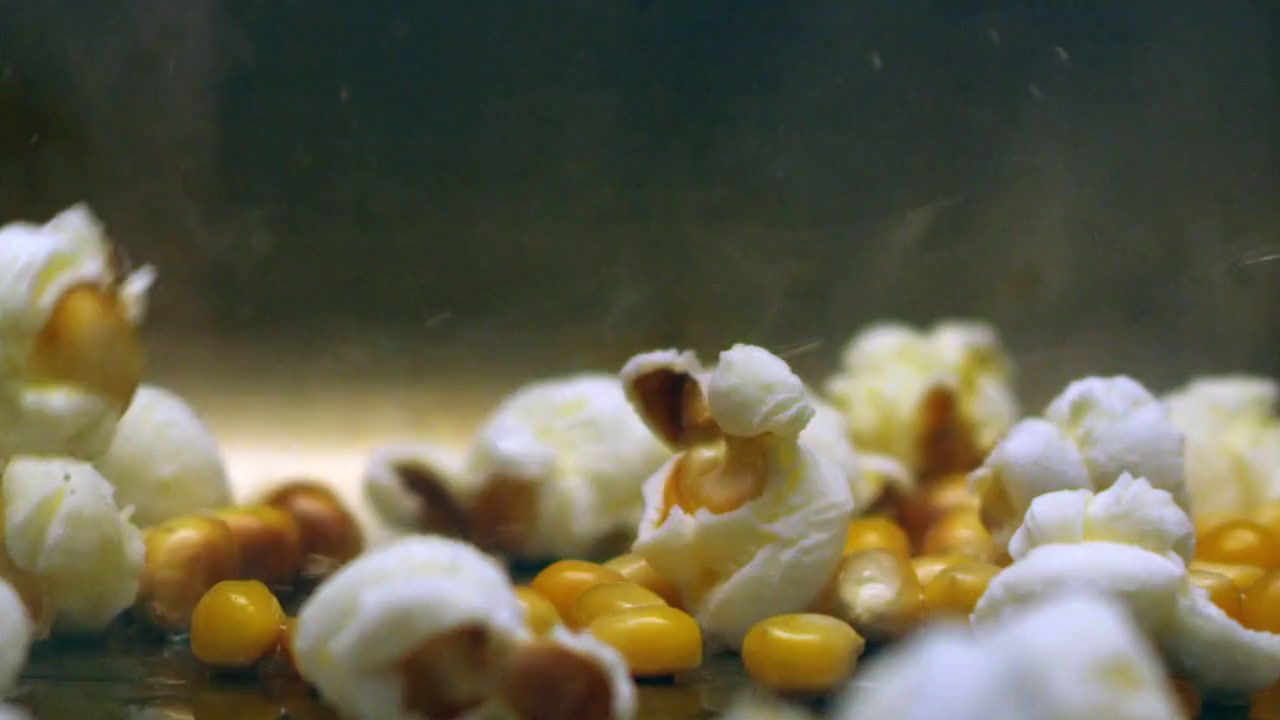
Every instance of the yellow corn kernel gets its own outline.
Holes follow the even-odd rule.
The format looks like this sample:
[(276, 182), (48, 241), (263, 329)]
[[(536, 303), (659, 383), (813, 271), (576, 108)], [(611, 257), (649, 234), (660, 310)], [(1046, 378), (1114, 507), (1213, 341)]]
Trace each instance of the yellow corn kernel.
[(802, 613), (775, 616), (757, 623), (745, 636), (741, 654), (748, 673), (759, 684), (782, 692), (822, 692), (838, 686), (850, 675), (866, 643), (854, 629), (842, 621), (826, 615)]
[(915, 544), (920, 544), (927, 530), (940, 519), (954, 511), (963, 510), (979, 511), (980, 505), (977, 495), (969, 490), (967, 475), (957, 472), (928, 481), (912, 493), (897, 495), (895, 501), (895, 510), (898, 521)]
[(1256, 630), (1280, 634), (1280, 571), (1269, 571), (1249, 587), (1243, 594), (1241, 606), (1241, 623), (1246, 627)]
[[(1251, 514), (1252, 519), (1276, 535), (1280, 537), (1280, 501), (1273, 500), (1263, 504)], [(1197, 533), (1199, 536), (1199, 523), (1197, 517)]]
[(562, 619), (555, 607), (551, 602), (535, 590), (526, 586), (520, 586), (515, 588), (516, 597), (524, 607), (526, 625), (536, 635), (543, 635), (556, 626), (562, 624)]
[(923, 554), (911, 558), (911, 564), (921, 588), (928, 584), (940, 572), (946, 568), (969, 559), (962, 555), (946, 553), (942, 554)]
[(971, 613), (993, 577), (1000, 571), (999, 567), (991, 563), (974, 560), (969, 560), (946, 568), (937, 574), (924, 588), (924, 605), (926, 614), (931, 616), (946, 615), (960, 615), (967, 616)]
[(1243, 517), (1223, 522), (1208, 532), (1202, 539), (1197, 539), (1196, 558), (1213, 562), (1254, 565), (1266, 569), (1280, 567), (1280, 539), (1258, 523)]
[(836, 576), (834, 609), (837, 616), (850, 624), (859, 633), (874, 640), (883, 640), (899, 636), (915, 624), (921, 616), (922, 600), (921, 587), (908, 561), (892, 551), (876, 548), (859, 552), (842, 559)]
[(1193, 560), (1188, 566), (1190, 570), (1198, 570), (1215, 573), (1227, 577), (1242, 593), (1267, 572), (1262, 568), (1251, 565), (1217, 563), (1199, 560)]
[(950, 513), (939, 520), (925, 533), (922, 545), (922, 551), (927, 554), (949, 553), (962, 555), (975, 559), (986, 561), (993, 560), (997, 553), (997, 545), (975, 510), (961, 510)]
[(142, 344), (113, 291), (89, 285), (83, 285), (71, 289), (61, 296), (34, 341), (28, 366), (33, 379), (73, 383), (109, 398), (118, 408), (127, 408), (140, 381), (144, 362)]
[(193, 654), (208, 664), (227, 667), (247, 667), (271, 651), (277, 644), (284, 631), (285, 616), (277, 599), (265, 585), (255, 580), (231, 580), (218, 583), (207, 592), (197, 605), (192, 616), (190, 642)]
[(536, 575), (529, 586), (553, 604), (561, 618), (571, 618), (574, 606), (581, 594), (593, 586), (607, 582), (624, 582), (625, 578), (616, 571), (598, 564), (579, 560), (561, 560), (549, 565)]
[(1195, 534), (1198, 540), (1203, 538), (1208, 534), (1219, 526), (1225, 523), (1241, 517), (1237, 514), (1218, 511), (1212, 511), (1196, 514), (1193, 519)]
[(666, 602), (655, 593), (635, 583), (629, 582), (611, 582), (596, 585), (583, 592), (575, 604), (571, 622), (574, 628), (584, 628), (600, 617), (625, 609), (636, 607), (644, 607), (667, 606)]
[(683, 611), (663, 606), (651, 606), (626, 609), (598, 618), (588, 626), (588, 631), (599, 640), (611, 646), (623, 656), (634, 676), (641, 677), (665, 676), (698, 668), (702, 661), (702, 638), (700, 629), (694, 619)]
[(296, 519), (283, 509), (269, 505), (250, 505), (221, 509), (211, 514), (227, 524), (235, 540), (240, 561), (239, 578), (259, 580), (270, 586), (284, 586), (293, 582), (301, 571), (302, 555), (302, 530)]
[(309, 578), (324, 577), (357, 556), (363, 549), (363, 537), (357, 522), (331, 490), (319, 484), (307, 481), (296, 481), (275, 489), (265, 500), (265, 504), (284, 510), (294, 517), (300, 527), (303, 557), (302, 575)]
[(909, 558), (911, 554), (911, 544), (906, 532), (891, 519), (884, 517), (865, 517), (852, 520), (848, 528), (843, 555), (848, 556), (861, 551), (871, 549), (885, 549), (905, 558)]
[(679, 592), (671, 582), (654, 570), (647, 560), (638, 554), (628, 553), (614, 558), (605, 563), (605, 567), (615, 570), (627, 580), (640, 585), (652, 591), (658, 595), (669, 605), (681, 609), (682, 604)]
[(237, 547), (229, 526), (220, 519), (203, 516), (183, 516), (147, 529), (145, 537), (145, 563), (136, 604), (157, 627), (170, 631), (186, 630), (193, 611), (208, 590), (221, 581), (236, 578), (239, 567)]
[(1189, 578), (1193, 584), (1206, 590), (1212, 602), (1225, 612), (1229, 616), (1239, 621), (1241, 617), (1241, 611), (1242, 593), (1228, 577), (1212, 572), (1201, 570), (1189, 570)]

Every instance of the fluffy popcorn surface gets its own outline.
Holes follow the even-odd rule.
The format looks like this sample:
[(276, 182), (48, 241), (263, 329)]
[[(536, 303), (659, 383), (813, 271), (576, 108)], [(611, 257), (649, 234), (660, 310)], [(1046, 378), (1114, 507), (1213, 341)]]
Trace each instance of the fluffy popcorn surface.
[(180, 515), (231, 504), (231, 493), (219, 448), (212, 434), (190, 406), (176, 394), (155, 386), (144, 385), (137, 390), (129, 408), (121, 420), (111, 444), (106, 453), (93, 462), (114, 487), (117, 504), (134, 508), (133, 519), (140, 525), (149, 526)]
[(29, 364), (36, 338), (65, 292), (80, 286), (92, 286), (113, 292), (128, 321), (136, 325), (145, 313), (147, 292), (155, 274), (148, 266), (125, 278), (117, 277), (111, 247), (98, 220), (85, 205), (76, 205), (61, 213), (42, 226), (18, 221), (0, 228), (0, 457), (24, 454), (65, 454), (88, 458), (105, 450), (123, 408), (107, 397), (73, 383), (37, 381), (30, 377)]
[(1174, 424), (1186, 435), (1186, 465), (1187, 481), (1196, 513), (1221, 512), (1246, 514), (1264, 502), (1280, 499), (1280, 419), (1275, 410), (1280, 389), (1271, 379), (1249, 376), (1218, 376), (1198, 379), (1164, 398)]
[(0, 578), (0, 698), (12, 688), (26, 663), (28, 651), (33, 640), (35, 630), (26, 608), (17, 592), (8, 582)]
[(923, 400), (931, 391), (941, 388), (951, 392), (957, 401), (960, 418), (966, 423), (974, 445), (982, 451), (988, 450), (1017, 418), (1017, 403), (1011, 385), (1011, 364), (993, 328), (983, 323), (956, 321), (939, 323), (926, 333), (900, 324), (881, 324), (868, 327), (852, 339), (844, 351), (842, 369), (826, 384), (829, 395), (847, 416), (857, 446), (867, 451), (889, 455), (917, 470), (923, 463), (921, 443), (924, 426)]
[[(483, 627), (494, 642), (508, 647), (525, 635), (523, 610), (503, 569), (492, 559), (467, 543), (439, 537), (410, 537), (396, 541), (361, 556), (322, 583), (299, 611), (293, 651), (301, 674), (346, 717), (371, 720), (418, 720), (419, 716), (403, 707), (404, 677), (399, 667), (403, 660), (428, 641), (449, 631), (472, 626)], [(485, 717), (483, 708), (472, 717)]]
[(767, 433), (783, 438), (793, 438), (799, 435), (815, 414), (803, 383), (782, 359), (760, 347), (738, 344), (720, 354), (719, 361), (707, 384), (706, 395), (710, 412), (725, 434), (740, 437), (752, 437)]
[(88, 463), (65, 459), (18, 457), (9, 462), (3, 474), (4, 543), (14, 566), (45, 579), (55, 611), (55, 632), (93, 632), (101, 629), (133, 603), (139, 588), (145, 553), (142, 533), (116, 505), (111, 485)]

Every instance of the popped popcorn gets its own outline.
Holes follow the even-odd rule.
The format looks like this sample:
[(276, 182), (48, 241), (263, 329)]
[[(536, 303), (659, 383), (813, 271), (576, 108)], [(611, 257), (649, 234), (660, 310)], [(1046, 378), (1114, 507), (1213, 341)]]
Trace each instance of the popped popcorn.
[(6, 695), (13, 686), (26, 663), (28, 650), (34, 638), (35, 629), (27, 610), (16, 590), (6, 580), (0, 579), (0, 697)]

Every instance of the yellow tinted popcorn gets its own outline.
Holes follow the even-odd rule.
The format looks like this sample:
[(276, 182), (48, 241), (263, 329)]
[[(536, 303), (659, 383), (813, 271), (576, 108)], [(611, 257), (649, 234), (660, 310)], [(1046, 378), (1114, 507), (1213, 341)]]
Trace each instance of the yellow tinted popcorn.
[(0, 697), (4, 696), (13, 686), (26, 663), (28, 650), (34, 638), (35, 629), (23, 601), (15, 589), (7, 582), (0, 578)]

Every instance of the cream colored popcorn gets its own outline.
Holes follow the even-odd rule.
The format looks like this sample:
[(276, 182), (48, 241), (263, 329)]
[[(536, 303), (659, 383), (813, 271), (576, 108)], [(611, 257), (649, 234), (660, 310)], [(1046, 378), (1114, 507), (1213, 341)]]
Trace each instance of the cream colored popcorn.
[(100, 631), (136, 599), (145, 553), (141, 531), (132, 524), (127, 510), (122, 512), (114, 502), (112, 486), (88, 463), (66, 459), (22, 457), (11, 460), (3, 474), (4, 541), (12, 564), (45, 580), (55, 612), (54, 631), (78, 633)]
[(172, 517), (231, 504), (231, 493), (219, 448), (214, 437), (189, 405), (171, 391), (144, 384), (137, 391), (129, 408), (121, 420), (108, 451), (94, 461), (95, 467), (114, 485), (117, 505), (134, 507), (133, 521), (143, 526), (155, 525)]
[(634, 550), (675, 585), (711, 643), (737, 648), (754, 623), (773, 615), (804, 610), (828, 582), (839, 559), (853, 502), (844, 472), (797, 439), (814, 413), (803, 385), (782, 360), (758, 347), (737, 345), (722, 354), (716, 370), (706, 373), (693, 354), (662, 351), (635, 356), (621, 372), (628, 395), (655, 433), (680, 451), (644, 484), (644, 512)]
[(935, 474), (968, 469), (988, 451), (1017, 417), (1017, 404), (1012, 387), (1011, 363), (993, 328), (981, 322), (941, 322), (925, 333), (901, 324), (879, 324), (866, 328), (851, 340), (844, 352), (841, 370), (827, 382), (827, 392), (848, 420), (856, 447), (896, 458), (918, 473)]
[(26, 663), (28, 651), (34, 639), (35, 629), (27, 610), (16, 590), (6, 580), (0, 579), (0, 697), (4, 697), (12, 688)]
[(999, 542), (1008, 538), (1036, 496), (1063, 489), (1103, 490), (1125, 472), (1146, 478), (1153, 486), (1168, 491), (1183, 512), (1190, 508), (1183, 467), (1182, 437), (1158, 400), (1141, 385), (1126, 376), (1106, 378), (1092, 377), (1073, 382), (1047, 406), (1043, 418), (1026, 419), (1016, 424), (985, 460), (982, 466), (970, 474), (970, 486), (981, 498), (983, 519)]
[(141, 375), (142, 353), (135, 329), (145, 312), (147, 292), (155, 273), (147, 267), (123, 277), (117, 258), (97, 219), (86, 206), (76, 205), (41, 226), (18, 221), (0, 228), (0, 456), (51, 454), (90, 457), (105, 450), (121, 414), (128, 405)]
[(1246, 376), (1203, 377), (1166, 396), (1165, 401), (1173, 422), (1186, 435), (1186, 464), (1187, 482), (1196, 513), (1217, 512), (1247, 514), (1265, 502), (1280, 499), (1280, 419), (1276, 409), (1280, 389), (1272, 379)]
[(1193, 555), (1193, 526), (1167, 492), (1125, 475), (1109, 488), (1095, 495), (1086, 491), (1057, 491), (1035, 499), (1009, 547), (1014, 563), (995, 577), (975, 608), (972, 619), (979, 626), (996, 621), (1012, 609), (1078, 590), (1091, 590), (1120, 600), (1178, 673), (1194, 681), (1211, 694), (1233, 696), (1246, 694), (1280, 681), (1280, 635), (1248, 630), (1216, 608), (1204, 590), (1191, 584), (1185, 562)]
[(856, 510), (861, 512), (870, 508), (889, 487), (904, 493), (909, 492), (914, 488), (914, 477), (904, 464), (889, 456), (863, 452), (853, 446), (847, 423), (838, 409), (810, 393), (809, 400), (815, 411), (812, 419), (799, 436), (801, 442), (836, 465), (845, 475), (849, 483)]
[(861, 678), (856, 678), (834, 716), (840, 720), (899, 718), (905, 720), (1015, 718), (1022, 720), (1090, 720), (1101, 717), (1119, 720), (1153, 720), (1184, 717), (1156, 654), (1135, 627), (1123, 607), (1098, 595), (1069, 593), (1036, 604), (971, 634), (966, 627), (944, 624), (930, 627), (881, 658), (872, 660)]

